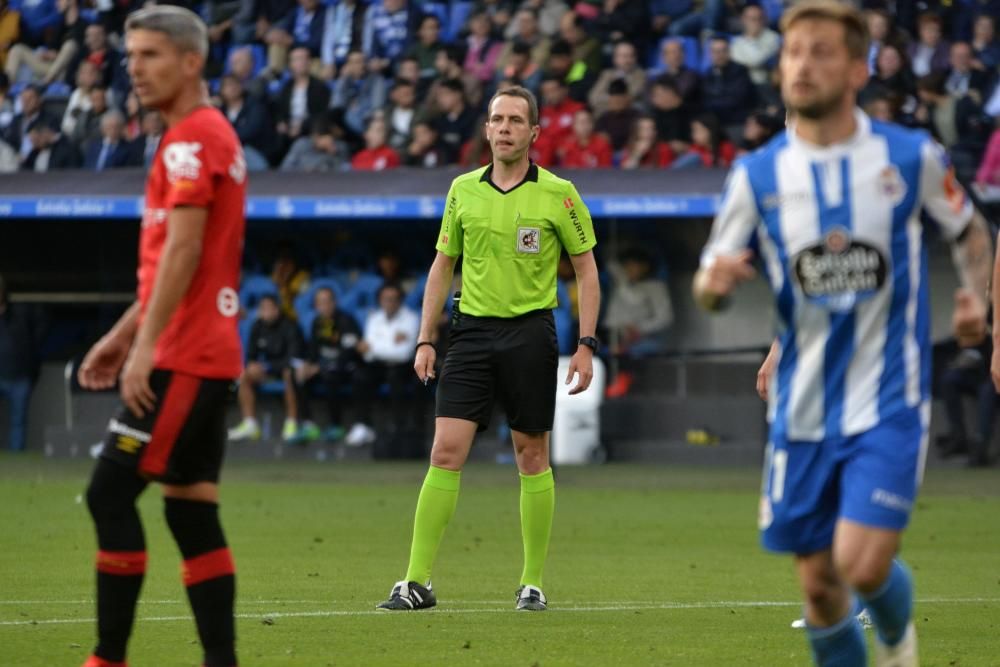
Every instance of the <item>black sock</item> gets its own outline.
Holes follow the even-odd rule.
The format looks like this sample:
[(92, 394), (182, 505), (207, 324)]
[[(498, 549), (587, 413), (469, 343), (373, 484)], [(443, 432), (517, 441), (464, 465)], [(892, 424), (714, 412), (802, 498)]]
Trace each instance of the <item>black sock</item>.
[(235, 588), (235, 568), (219, 521), (217, 504), (172, 498), (165, 498), (165, 516), (183, 557), (183, 578), (204, 651), (204, 667), (230, 667), (236, 664), (234, 610)]
[(98, 544), (97, 571), (98, 644), (94, 651), (97, 656), (113, 662), (125, 661), (127, 644), (133, 625), (136, 605), (146, 569), (146, 551), (142, 525), (134, 503), (147, 484), (132, 471), (118, 464), (102, 459), (97, 464), (86, 494), (88, 507), (95, 523)]

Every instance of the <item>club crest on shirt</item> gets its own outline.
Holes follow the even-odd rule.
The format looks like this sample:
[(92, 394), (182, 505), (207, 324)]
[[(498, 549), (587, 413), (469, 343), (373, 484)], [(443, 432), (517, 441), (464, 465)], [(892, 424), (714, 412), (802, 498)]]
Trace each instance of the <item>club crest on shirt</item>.
[(877, 179), (877, 186), (880, 193), (891, 201), (894, 206), (900, 204), (906, 196), (907, 191), (907, 187), (898, 169), (895, 165), (890, 164), (882, 169)]
[(540, 253), (540, 229), (536, 227), (518, 227), (517, 232), (517, 251), (520, 253)]
[(182, 180), (198, 180), (202, 163), (197, 154), (202, 149), (202, 145), (197, 142), (173, 142), (163, 150), (163, 159), (167, 172), (167, 178), (172, 183)]

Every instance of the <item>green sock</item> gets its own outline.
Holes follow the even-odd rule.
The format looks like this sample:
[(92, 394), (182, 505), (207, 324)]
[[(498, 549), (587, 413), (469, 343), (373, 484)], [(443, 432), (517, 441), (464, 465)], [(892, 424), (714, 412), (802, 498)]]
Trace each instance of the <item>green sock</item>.
[(555, 501), (554, 478), (551, 468), (537, 475), (520, 474), (521, 484), (520, 504), (522, 531), (524, 547), (524, 567), (521, 579), (521, 585), (531, 585), (541, 588), (542, 580), (542, 572), (548, 551)]
[(461, 472), (430, 466), (419, 495), (415, 516), (410, 558), (405, 580), (424, 584), (429, 580), (434, 561), (445, 530), (456, 508), (459, 489)]

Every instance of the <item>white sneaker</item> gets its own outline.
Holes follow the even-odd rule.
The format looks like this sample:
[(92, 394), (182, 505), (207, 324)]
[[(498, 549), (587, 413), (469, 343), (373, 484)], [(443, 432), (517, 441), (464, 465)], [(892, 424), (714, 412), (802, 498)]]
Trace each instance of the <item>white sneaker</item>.
[(345, 439), (345, 445), (353, 447), (360, 447), (373, 442), (376, 438), (376, 433), (371, 427), (365, 424), (359, 422), (354, 424), (348, 433)]
[(895, 645), (890, 647), (882, 643), (877, 635), (875, 645), (875, 667), (918, 667), (917, 637), (914, 624), (911, 619), (901, 640)]
[[(873, 623), (869, 612), (866, 607), (856, 616), (863, 629), (868, 629), (872, 627)], [(799, 618), (791, 623), (791, 629), (806, 629), (807, 625), (805, 618)]]
[(261, 436), (260, 428), (256, 420), (252, 418), (245, 418), (235, 427), (228, 430), (228, 440), (233, 441), (259, 440)]

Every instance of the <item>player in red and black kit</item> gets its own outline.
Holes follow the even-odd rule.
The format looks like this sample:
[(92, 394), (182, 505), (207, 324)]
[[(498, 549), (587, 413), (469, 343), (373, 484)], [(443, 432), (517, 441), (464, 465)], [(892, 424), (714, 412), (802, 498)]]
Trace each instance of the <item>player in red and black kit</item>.
[(97, 572), (98, 645), (84, 667), (122, 667), (147, 560), (143, 529), (134, 503), (151, 480), (162, 483), (166, 521), (181, 551), (183, 579), (204, 650), (204, 667), (236, 666), (233, 607), (235, 594), (234, 564), (218, 518), (218, 482), (225, 440), (225, 405), (243, 363), (237, 327), (238, 281), (245, 226), (246, 169), (240, 143), (229, 123), (205, 98), (201, 79), (208, 43), (205, 25), (194, 13), (174, 6), (158, 6), (129, 15), (125, 39), (130, 77), (142, 106), (161, 112), (168, 127), (147, 178), (140, 242), (137, 301), (111, 330), (89, 351), (79, 371), (80, 384), (87, 389), (110, 389), (119, 379), (123, 408), (109, 423), (108, 434), (87, 492), (87, 502), (96, 527), (98, 545)]

